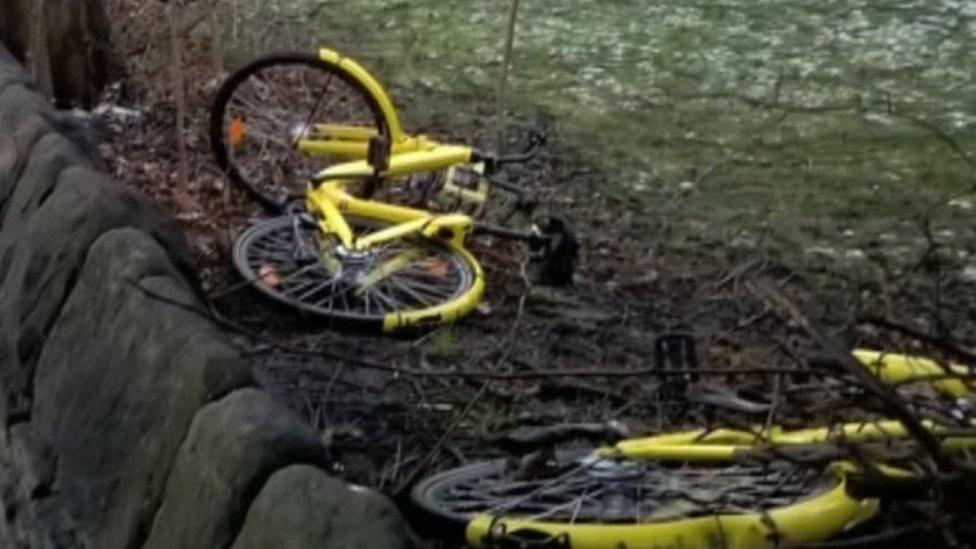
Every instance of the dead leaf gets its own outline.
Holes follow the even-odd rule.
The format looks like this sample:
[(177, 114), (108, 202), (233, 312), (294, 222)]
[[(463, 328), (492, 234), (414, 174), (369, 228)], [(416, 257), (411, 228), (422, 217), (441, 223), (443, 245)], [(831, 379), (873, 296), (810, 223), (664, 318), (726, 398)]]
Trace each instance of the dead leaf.
[(278, 287), (281, 283), (281, 279), (274, 267), (267, 265), (262, 265), (258, 271), (259, 278), (267, 285), (271, 287)]

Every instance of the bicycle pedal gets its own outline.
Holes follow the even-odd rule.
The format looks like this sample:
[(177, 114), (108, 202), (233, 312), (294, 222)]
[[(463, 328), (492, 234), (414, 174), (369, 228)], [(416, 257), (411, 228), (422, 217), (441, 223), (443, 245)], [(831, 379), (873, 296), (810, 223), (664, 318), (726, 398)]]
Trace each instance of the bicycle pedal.
[(552, 286), (563, 286), (571, 284), (577, 261), (579, 245), (575, 235), (563, 219), (556, 217), (548, 217), (542, 219), (533, 226), (533, 232), (537, 237), (534, 242), (530, 243), (536, 255), (536, 259), (540, 265), (538, 280), (540, 284)]
[(654, 342), (654, 361), (655, 367), (664, 370), (693, 370), (698, 368), (697, 352), (694, 337), (686, 333), (671, 333), (659, 335)]
[[(694, 339), (690, 334), (682, 333), (660, 334), (654, 341), (653, 347), (655, 368), (666, 371), (687, 371), (697, 369), (698, 365), (696, 348)], [(663, 401), (670, 403), (680, 403), (678, 412), (682, 413), (687, 403), (688, 383), (697, 379), (693, 374), (685, 373), (680, 375), (666, 377), (660, 387), (660, 394)]]

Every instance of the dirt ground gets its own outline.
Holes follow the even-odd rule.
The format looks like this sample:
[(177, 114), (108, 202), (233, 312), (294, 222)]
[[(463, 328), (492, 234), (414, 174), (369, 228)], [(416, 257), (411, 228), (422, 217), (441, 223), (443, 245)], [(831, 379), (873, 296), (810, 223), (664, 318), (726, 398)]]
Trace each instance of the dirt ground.
[[(259, 381), (317, 428), (334, 453), (337, 475), (400, 497), (414, 480), (442, 468), (510, 449), (506, 434), (517, 428), (573, 422), (622, 422), (634, 434), (708, 422), (826, 422), (846, 417), (843, 383), (828, 382), (821, 374), (785, 374), (786, 369), (809, 371), (807, 357), (819, 350), (810, 338), (807, 322), (846, 348), (861, 346), (952, 356), (951, 349), (976, 340), (976, 297), (968, 281), (956, 277), (963, 259), (933, 236), (924, 251), (898, 262), (873, 249), (856, 258), (784, 254), (755, 243), (689, 238), (676, 229), (683, 220), (644, 215), (634, 202), (601, 191), (613, 176), (588, 164), (556, 131), (529, 173), (542, 211), (569, 218), (580, 240), (581, 256), (572, 287), (556, 289), (535, 285), (520, 273), (524, 250), (499, 240), (479, 239), (471, 244), (485, 268), (489, 287), (483, 306), (455, 325), (404, 338), (342, 333), (272, 305), (245, 286), (229, 263), (232, 242), (249, 221), (268, 214), (222, 176), (212, 158), (205, 132), (210, 98), (227, 72), (216, 70), (204, 50), (188, 40), (183, 56), (186, 86), (182, 156), (176, 138), (177, 102), (166, 83), (173, 77), (165, 63), (150, 72), (144, 57), (129, 56), (130, 82), (91, 115), (104, 138), (103, 157), (116, 177), (156, 198), (180, 220), (200, 261), (200, 280), (217, 316), (236, 334), (243, 351), (253, 357)], [(687, 404), (685, 390), (655, 362), (655, 340), (670, 334), (688, 334), (695, 340), (699, 367), (708, 373), (689, 384), (768, 405), (759, 412), (731, 411), (708, 412), (700, 400)], [(424, 130), (482, 143), (489, 137), (484, 130), (444, 127)], [(122, 44), (126, 51), (139, 51), (139, 42), (130, 35)]]

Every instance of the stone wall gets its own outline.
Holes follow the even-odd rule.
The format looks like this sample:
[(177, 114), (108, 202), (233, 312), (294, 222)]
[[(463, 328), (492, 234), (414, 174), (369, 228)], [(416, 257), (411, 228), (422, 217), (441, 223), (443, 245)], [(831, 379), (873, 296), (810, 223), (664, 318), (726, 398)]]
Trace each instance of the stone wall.
[(0, 547), (191, 548), (412, 547), (414, 538), (391, 502), (375, 493), (349, 486), (325, 474), (325, 451), (316, 434), (254, 384), (250, 367), (219, 329), (195, 311), (201, 307), (192, 257), (175, 222), (143, 195), (106, 177), (99, 169), (87, 131), (32, 90), (25, 73), (8, 52), (0, 46), (0, 389), (0, 504)]

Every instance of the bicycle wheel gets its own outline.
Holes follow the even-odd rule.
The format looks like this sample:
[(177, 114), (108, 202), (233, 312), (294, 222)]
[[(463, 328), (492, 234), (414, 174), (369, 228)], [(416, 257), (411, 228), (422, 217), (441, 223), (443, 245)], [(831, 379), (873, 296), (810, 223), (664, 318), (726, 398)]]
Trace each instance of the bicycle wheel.
[[(328, 319), (337, 325), (391, 331), (411, 327), (451, 322), (473, 310), (483, 291), (482, 270), (469, 252), (449, 243), (417, 237), (388, 242), (362, 252), (349, 251), (319, 234), (316, 225), (309, 216), (282, 216), (259, 223), (244, 232), (235, 245), (233, 260), (238, 271), (260, 291), (281, 303), (307, 313)], [(363, 235), (384, 227), (383, 223), (363, 218), (346, 217), (357, 234)]]
[(438, 525), (438, 532), (446, 532), (474, 547), (517, 546), (521, 543), (536, 543), (530, 547), (561, 547), (577, 549), (614, 549), (620, 547), (708, 547), (747, 548), (764, 546), (772, 538), (793, 542), (808, 542), (826, 539), (874, 515), (876, 503), (854, 500), (845, 494), (843, 476), (835, 469), (811, 469), (788, 464), (764, 465), (725, 463), (644, 461), (587, 456), (556, 460), (526, 476), (504, 459), (474, 464), (444, 472), (420, 482), (411, 493), (414, 504)]
[(302, 154), (296, 147), (297, 139), (308, 134), (315, 124), (333, 124), (364, 127), (388, 135), (388, 125), (374, 97), (356, 80), (341, 69), (310, 54), (286, 53), (262, 57), (241, 68), (226, 80), (217, 93), (211, 112), (209, 132), (212, 146), (218, 164), (228, 175), (233, 182), (240, 185), (267, 206), (279, 207), (290, 199), (302, 196), (309, 177), (329, 164), (328, 157), (312, 157)]

